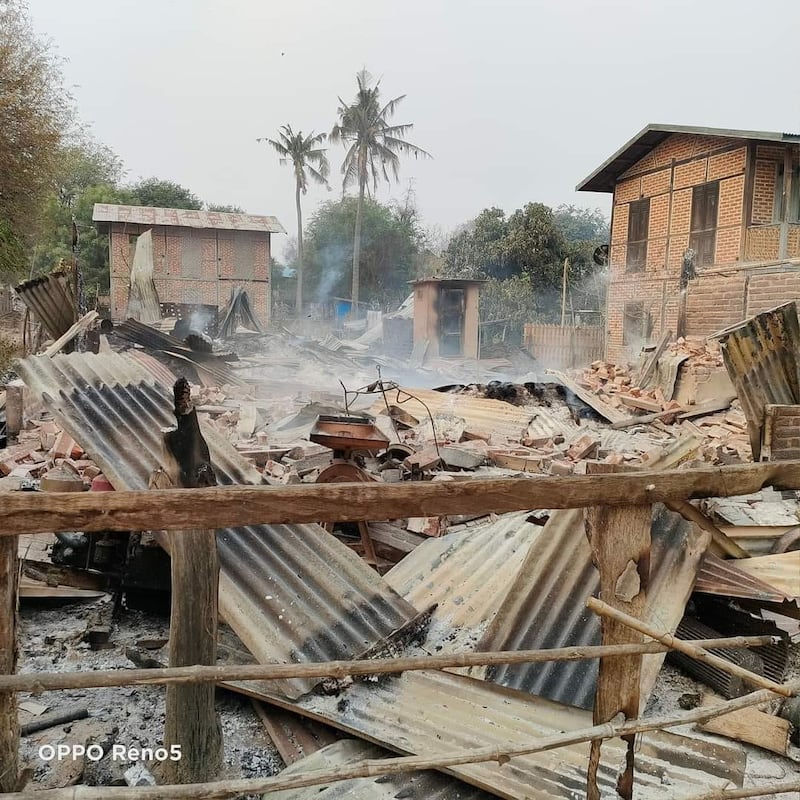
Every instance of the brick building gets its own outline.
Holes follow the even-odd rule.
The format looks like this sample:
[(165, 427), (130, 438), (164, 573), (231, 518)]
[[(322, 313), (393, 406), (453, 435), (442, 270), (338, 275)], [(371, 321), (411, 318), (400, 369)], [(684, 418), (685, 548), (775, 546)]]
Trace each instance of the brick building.
[(233, 287), (240, 286), (248, 292), (252, 308), (262, 322), (268, 322), (270, 313), (270, 269), (271, 257), (270, 238), (273, 233), (286, 233), (276, 217), (189, 210), (102, 204), (94, 204), (93, 218), (99, 229), (109, 234), (110, 293), (112, 318), (124, 319), (128, 300), (129, 278), (137, 237), (146, 230), (152, 230), (154, 279), (161, 304), (226, 306)]
[(643, 342), (655, 339), (665, 328), (682, 335), (707, 335), (785, 301), (800, 298), (800, 135), (680, 126), (648, 125), (581, 183), (576, 190), (613, 193), (607, 305), (607, 358), (617, 360), (635, 355)]

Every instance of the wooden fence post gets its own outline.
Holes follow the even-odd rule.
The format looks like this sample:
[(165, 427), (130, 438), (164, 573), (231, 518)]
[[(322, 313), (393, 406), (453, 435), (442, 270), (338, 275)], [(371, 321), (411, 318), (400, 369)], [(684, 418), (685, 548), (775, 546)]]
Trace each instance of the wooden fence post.
[[(0, 537), (0, 673), (13, 674), (16, 666), (16, 613), (18, 578), (17, 549), (17, 536)], [(17, 788), (19, 765), (19, 750), (20, 742), (15, 692), (1, 692), (0, 697), (0, 792), (14, 792)]]
[[(596, 506), (586, 510), (586, 525), (594, 560), (600, 574), (600, 599), (638, 619), (644, 615), (650, 571), (650, 555), (652, 508), (650, 504), (629, 506)], [(638, 718), (642, 659), (640, 655), (601, 658), (593, 720), (596, 725), (609, 722), (621, 712), (628, 719)], [(603, 644), (641, 643), (644, 637), (625, 626), (604, 617), (601, 622)], [(632, 800), (634, 777), (634, 736), (626, 737), (628, 745), (626, 768), (619, 781), (618, 792), (624, 800)], [(600, 792), (597, 783), (597, 772), (600, 758), (601, 740), (592, 741), (587, 782), (587, 800), (599, 800)]]
[[(219, 567), (215, 530), (188, 530), (169, 534), (172, 585), (169, 650), (171, 667), (216, 664)], [(222, 765), (223, 748), (221, 727), (215, 708), (215, 684), (167, 685), (164, 743), (169, 751), (173, 745), (180, 745), (181, 759), (164, 761), (167, 778), (176, 783), (202, 783), (218, 775)], [(216, 485), (216, 479), (210, 460), (208, 446), (203, 438), (191, 400), (188, 382), (182, 378), (174, 386), (176, 429), (164, 434), (169, 481), (185, 488)]]

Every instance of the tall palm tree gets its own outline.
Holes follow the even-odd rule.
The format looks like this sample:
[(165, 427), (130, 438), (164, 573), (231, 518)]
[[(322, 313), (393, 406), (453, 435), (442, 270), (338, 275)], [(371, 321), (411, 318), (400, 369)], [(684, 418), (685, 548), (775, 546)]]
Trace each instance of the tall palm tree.
[(256, 141), (265, 141), (274, 148), (280, 157), (280, 164), (285, 165), (290, 164), (294, 168), (296, 187), (297, 239), (296, 292), (296, 311), (299, 316), (302, 310), (302, 287), (304, 263), (301, 195), (307, 192), (309, 175), (314, 182), (327, 186), (329, 167), (325, 148), (320, 147), (327, 137), (326, 133), (303, 135), (302, 131), (294, 132), (290, 125), (284, 125), (279, 130), (277, 140), (260, 138)]
[(353, 312), (357, 311), (359, 296), (359, 268), (363, 198), (370, 181), (375, 191), (380, 177), (389, 182), (388, 167), (396, 181), (398, 177), (399, 153), (409, 153), (417, 157), (430, 155), (425, 151), (404, 139), (405, 134), (413, 128), (412, 124), (391, 125), (389, 121), (405, 95), (399, 96), (382, 106), (380, 96), (380, 81), (373, 83), (369, 73), (365, 69), (356, 74), (358, 89), (354, 102), (348, 105), (339, 97), (338, 121), (331, 131), (331, 142), (341, 142), (348, 147), (342, 167), (343, 189), (357, 182), (358, 194), (354, 239), (352, 279), (352, 297)]

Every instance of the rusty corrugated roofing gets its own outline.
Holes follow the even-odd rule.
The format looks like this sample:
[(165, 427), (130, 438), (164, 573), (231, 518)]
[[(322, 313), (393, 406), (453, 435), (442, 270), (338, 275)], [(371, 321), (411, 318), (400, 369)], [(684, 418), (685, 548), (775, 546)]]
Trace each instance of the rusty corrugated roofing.
[[(220, 612), (259, 661), (298, 662), (358, 657), (415, 618), (418, 612), (349, 549), (318, 525), (267, 525), (221, 530), (216, 534), (220, 561)], [(73, 354), (49, 357), (33, 356), (18, 362), (18, 372), (32, 391), (43, 398), (61, 426), (84, 448), (117, 489), (146, 490), (151, 473), (161, 464), (162, 428), (174, 426), (172, 394), (139, 364), (120, 354)], [(203, 427), (220, 485), (260, 482), (260, 475), (211, 427)], [(279, 687), (288, 696), (298, 696), (319, 681), (286, 680)]]
[(739, 568), (740, 560), (724, 560), (708, 552), (702, 561), (695, 585), (695, 591), (708, 594), (778, 603), (790, 599), (785, 593), (743, 570)]
[(144, 225), (188, 227), (192, 228), (252, 231), (270, 233), (285, 233), (285, 230), (276, 217), (271, 216), (183, 209), (163, 208), (95, 203), (93, 213), (93, 221), (102, 223), (121, 222)]
[(218, 385), (231, 384), (243, 385), (246, 383), (229, 364), (216, 354), (193, 350), (178, 339), (151, 326), (131, 318), (114, 326), (109, 333), (122, 341), (154, 351), (158, 351), (191, 364), (196, 369), (203, 369)]
[[(502, 749), (531, 743), (544, 736), (592, 726), (591, 713), (450, 672), (409, 672), (375, 683), (356, 683), (336, 696), (308, 695), (290, 704), (278, 700), (278, 704), (325, 721), (353, 735), (382, 744), (399, 753), (428, 755), (491, 746)], [(644, 734), (637, 750), (637, 795), (653, 800), (672, 800), (695, 795), (701, 790), (741, 782), (743, 759), (736, 747), (718, 747), (686, 737)], [(585, 796), (589, 744), (580, 744), (511, 759), (503, 766), (490, 762), (446, 768), (449, 774), (506, 800), (550, 800), (556, 798), (571, 800)], [(624, 762), (624, 748), (619, 739), (604, 742), (598, 778), (605, 797), (614, 797), (619, 766)], [(265, 683), (236, 684), (237, 691), (270, 700), (270, 691)]]
[(761, 442), (765, 417), (765, 406), (769, 404), (793, 405), (800, 403), (800, 366), (797, 353), (800, 346), (800, 327), (795, 303), (791, 302), (762, 313), (714, 335), (720, 342), (724, 362), (745, 414), (754, 461), (760, 461)]
[[(424, 771), (374, 778), (354, 779), (333, 783), (326, 787), (312, 786), (299, 789), (267, 793), (264, 798), (270, 800), (401, 800), (485, 800), (491, 800), (496, 796), (434, 771)], [(344, 766), (360, 760), (386, 758), (393, 754), (381, 748), (360, 740), (346, 739), (330, 745), (296, 762), (279, 773), (281, 777)]]
[[(532, 546), (503, 604), (479, 645), (478, 650), (515, 650), (594, 645), (602, 643), (599, 618), (584, 607), (587, 599), (599, 592), (599, 574), (592, 563), (591, 552), (584, 528), (583, 509), (555, 511)], [(657, 505), (652, 528), (651, 572), (645, 620), (660, 629), (674, 631), (682, 617), (709, 537), (675, 514)], [(471, 674), (481, 675), (498, 684), (587, 709), (593, 707), (598, 671), (598, 660), (496, 666), (484, 672), (484, 668), (473, 668)], [(665, 654), (644, 655), (641, 698), (643, 706), (655, 682)]]
[(472, 650), (499, 609), (524, 561), (531, 545), (543, 528), (526, 521), (528, 513), (520, 514), (508, 514), (469, 530), (426, 540), (406, 556), (384, 576), (386, 581), (417, 608), (427, 608), (436, 603), (427, 637), (428, 644), (434, 642), (438, 652), (454, 652)]
[(46, 276), (33, 279), (18, 285), (15, 290), (27, 308), (34, 312), (41, 321), (50, 336), (54, 339), (60, 338), (77, 320), (77, 304), (70, 276), (64, 271), (58, 271)]

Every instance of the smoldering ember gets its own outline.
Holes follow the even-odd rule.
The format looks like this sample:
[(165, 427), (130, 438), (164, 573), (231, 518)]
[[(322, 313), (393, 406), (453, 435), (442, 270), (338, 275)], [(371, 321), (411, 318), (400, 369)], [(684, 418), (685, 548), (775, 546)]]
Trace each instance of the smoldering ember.
[[(425, 227), (411, 180), (402, 200), (381, 202), (375, 191), (410, 161), (428, 162), (428, 137), (405, 121), (404, 95), (391, 97), (380, 79), (361, 69), (322, 133), (286, 124), (259, 132), (258, 151), (286, 181), (261, 186), (265, 214), (205, 202), (177, 182), (153, 178), (126, 183), (122, 162), (78, 122), (51, 46), (33, 33), (24, 2), (0, 3), (1, 85), (0, 162), (0, 795), (11, 800), (176, 800), (194, 798), (490, 800), (699, 800), (800, 795), (800, 134), (649, 123), (579, 183), (576, 191), (606, 194), (612, 211), (530, 201), (510, 213), (491, 205), (447, 236)], [(159, 149), (177, 162), (192, 143), (142, 104)], [(312, 206), (307, 194), (335, 183), (329, 161), (341, 145), (342, 197)], [(221, 145), (203, 161), (209, 176), (237, 162)], [(199, 99), (210, 98), (201, 71), (190, 82)], [(230, 107), (219, 99), (219, 116), (236, 132)], [(616, 135), (612, 124), (593, 118), (592, 131)]]

